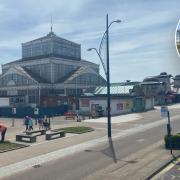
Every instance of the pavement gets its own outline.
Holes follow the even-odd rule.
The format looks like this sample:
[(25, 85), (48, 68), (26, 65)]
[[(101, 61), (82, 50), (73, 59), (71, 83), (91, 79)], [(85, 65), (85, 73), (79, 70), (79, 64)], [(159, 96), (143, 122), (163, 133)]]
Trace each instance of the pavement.
[[(35, 166), (50, 163), (58, 159), (62, 159), (70, 156), (70, 157), (85, 150), (98, 147), (99, 144), (106, 143), (108, 142), (107, 135), (106, 118), (86, 120), (80, 123), (72, 120), (64, 120), (64, 117), (56, 117), (51, 120), (52, 129), (71, 126), (88, 126), (93, 127), (95, 131), (80, 135), (68, 134), (67, 137), (50, 141), (45, 141), (44, 137), (38, 137), (37, 143), (31, 144), (30, 147), (25, 148), (0, 154), (0, 178), (10, 179), (14, 179), (13, 173), (14, 174), (25, 172)], [(134, 173), (139, 172), (135, 179), (142, 179), (164, 163), (170, 160), (171, 158), (170, 154), (164, 149), (162, 140), (152, 144), (150, 144), (146, 147), (133, 153), (132, 152), (124, 158), (123, 158), (115, 164), (111, 162), (107, 167), (102, 167), (99, 171), (86, 174), (85, 179), (98, 179), (102, 178), (107, 179), (118, 179), (121, 177), (127, 179), (132, 179)], [(112, 124), (113, 142), (120, 139), (123, 139), (128, 136), (131, 137), (138, 133), (146, 131), (165, 124), (166, 120), (161, 120), (159, 110), (157, 107), (157, 109), (143, 113), (139, 113), (117, 116), (112, 118)], [(21, 119), (15, 119), (15, 127), (11, 127), (11, 119), (0, 118), (0, 122), (5, 122), (9, 125), (6, 138), (15, 141), (15, 135), (24, 131), (23, 120)], [(179, 113), (180, 105), (175, 105), (173, 109), (171, 105), (172, 121), (177, 121), (180, 117)], [(145, 139), (139, 138), (137, 142), (142, 143)], [(36, 125), (34, 129), (39, 129)], [(108, 176), (106, 172), (110, 172)], [(152, 118), (153, 115), (157, 118)], [(137, 159), (139, 159), (137, 164)]]
[[(118, 116), (114, 116), (113, 119), (112, 124), (117, 123), (130, 122), (138, 120), (142, 118), (142, 117), (141, 115), (136, 113), (131, 113), (133, 114), (129, 114)], [(107, 121), (107, 119), (103, 117), (96, 119), (88, 119), (83, 122), (89, 122), (94, 123), (92, 122), (101, 123), (106, 123)]]

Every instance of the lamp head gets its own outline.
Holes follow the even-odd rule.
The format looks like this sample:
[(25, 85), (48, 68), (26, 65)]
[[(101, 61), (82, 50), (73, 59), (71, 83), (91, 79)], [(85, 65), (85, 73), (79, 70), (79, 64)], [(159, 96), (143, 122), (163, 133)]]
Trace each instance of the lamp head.
[(94, 48), (91, 48), (87, 49), (87, 51), (92, 51), (93, 49)]
[(118, 19), (119, 20), (114, 21), (117, 23), (121, 23), (122, 21)]

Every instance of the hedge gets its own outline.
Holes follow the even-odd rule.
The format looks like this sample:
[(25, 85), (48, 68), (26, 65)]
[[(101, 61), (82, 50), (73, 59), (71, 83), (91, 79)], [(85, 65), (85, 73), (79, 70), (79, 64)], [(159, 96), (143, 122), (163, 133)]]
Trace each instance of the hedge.
[(180, 149), (180, 133), (177, 134), (169, 136), (167, 134), (164, 139), (165, 141), (165, 147), (166, 149), (170, 149), (172, 146), (172, 149)]

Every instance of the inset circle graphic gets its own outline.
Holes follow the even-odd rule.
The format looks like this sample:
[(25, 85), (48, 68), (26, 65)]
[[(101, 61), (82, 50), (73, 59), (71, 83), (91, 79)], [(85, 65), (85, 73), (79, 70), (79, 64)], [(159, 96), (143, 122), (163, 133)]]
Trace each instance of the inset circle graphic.
[(180, 56), (180, 19), (179, 21), (176, 28), (175, 37), (175, 44), (178, 55)]

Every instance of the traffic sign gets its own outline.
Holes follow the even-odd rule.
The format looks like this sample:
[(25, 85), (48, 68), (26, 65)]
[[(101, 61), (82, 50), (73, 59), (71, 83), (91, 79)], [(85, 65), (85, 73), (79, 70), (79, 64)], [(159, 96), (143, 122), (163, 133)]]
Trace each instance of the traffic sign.
[(16, 114), (16, 108), (12, 108), (12, 114)]
[(168, 107), (166, 106), (161, 106), (161, 117), (164, 117), (162, 118), (167, 117), (168, 117)]
[(34, 108), (34, 114), (37, 115), (39, 114), (39, 109), (38, 108)]

